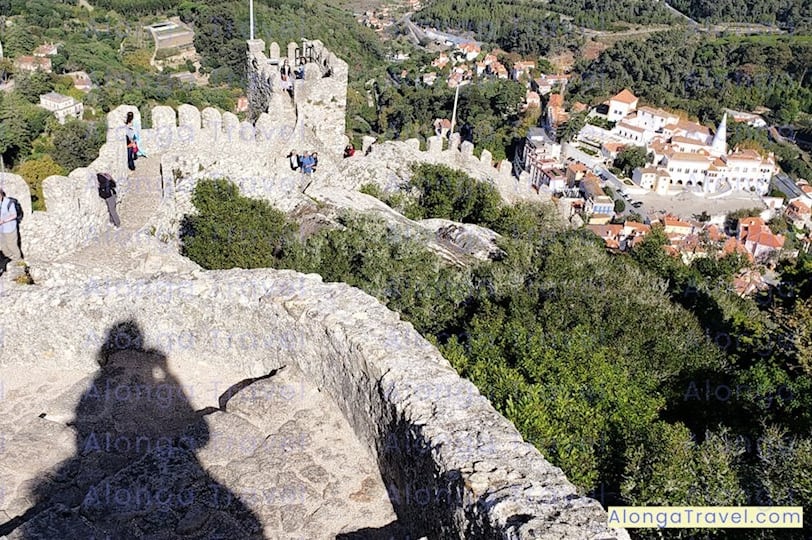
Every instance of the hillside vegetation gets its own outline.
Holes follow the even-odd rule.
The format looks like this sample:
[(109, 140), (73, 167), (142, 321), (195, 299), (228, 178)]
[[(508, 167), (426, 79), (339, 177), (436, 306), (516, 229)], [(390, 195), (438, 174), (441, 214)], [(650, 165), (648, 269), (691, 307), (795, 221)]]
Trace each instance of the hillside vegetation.
[[(475, 32), (477, 39), (497, 44), (505, 50), (525, 54), (545, 54), (552, 49), (571, 44), (577, 41), (573, 25), (602, 30), (620, 29), (619, 23), (662, 24), (680, 21), (660, 3), (643, 0), (610, 0), (597, 4), (588, 0), (552, 0), (548, 2), (540, 2), (533, 0), (512, 0), (505, 2), (494, 0), (434, 0), (412, 17), (415, 22), (429, 26)], [(562, 20), (562, 15), (568, 17), (569, 21)]]
[[(392, 233), (384, 222), (349, 213), (341, 219), (342, 229), (323, 230), (301, 242), (296, 226), (266, 203), (245, 198), (225, 180), (199, 182), (193, 199), (199, 213), (188, 219), (182, 242), (186, 254), (207, 268), (271, 266), (321, 274), (325, 281), (342, 281), (360, 288), (398, 312), (439, 349), (462, 375), (469, 378), (542, 454), (562, 469), (579, 488), (609, 504), (658, 505), (800, 505), (812, 511), (812, 442), (808, 437), (812, 422), (812, 361), (807, 320), (812, 310), (812, 259), (803, 259), (785, 274), (792, 277), (780, 302), (757, 302), (741, 299), (723, 285), (730, 276), (726, 262), (688, 267), (664, 252), (665, 234), (658, 229), (629, 256), (608, 256), (601, 240), (590, 233), (559, 230), (550, 209), (532, 205), (505, 206), (493, 188), (442, 166), (418, 165), (404, 194), (386, 199), (415, 217), (456, 218), (493, 227), (503, 235), (500, 246), (506, 254), (499, 260), (461, 269), (446, 267), (415, 237)], [(702, 538), (763, 538), (758, 531), (742, 531), (704, 530)], [(810, 529), (771, 531), (771, 538), (800, 540)], [(239, 254), (221, 249), (232, 241), (246, 245)], [(658, 531), (639, 530), (636, 538), (663, 538)], [(668, 538), (696, 537), (697, 531), (670, 532)]]
[(812, 4), (807, 0), (668, 0), (669, 4), (695, 20), (714, 22), (745, 22), (769, 25), (775, 25), (791, 31), (808, 31), (812, 29)]

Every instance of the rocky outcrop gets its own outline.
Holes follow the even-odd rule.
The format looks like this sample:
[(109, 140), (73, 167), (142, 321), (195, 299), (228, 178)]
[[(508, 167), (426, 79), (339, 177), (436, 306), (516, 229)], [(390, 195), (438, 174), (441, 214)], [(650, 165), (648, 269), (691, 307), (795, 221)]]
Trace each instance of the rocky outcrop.
[(443, 219), (426, 219), (418, 222), (421, 226), (434, 233), (436, 241), (444, 245), (450, 245), (479, 260), (483, 261), (492, 260), (505, 254), (496, 244), (496, 240), (501, 236), (490, 229), (471, 224), (465, 224)]

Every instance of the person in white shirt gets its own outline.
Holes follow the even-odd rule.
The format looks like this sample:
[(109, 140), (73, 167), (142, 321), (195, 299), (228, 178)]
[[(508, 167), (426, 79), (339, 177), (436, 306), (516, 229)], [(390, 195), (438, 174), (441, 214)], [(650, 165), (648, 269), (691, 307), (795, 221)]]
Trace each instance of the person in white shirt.
[(17, 214), (14, 202), (8, 197), (4, 191), (0, 189), (0, 249), (5, 257), (12, 261), (19, 261), (23, 259), (19, 246), (19, 239), (17, 223)]

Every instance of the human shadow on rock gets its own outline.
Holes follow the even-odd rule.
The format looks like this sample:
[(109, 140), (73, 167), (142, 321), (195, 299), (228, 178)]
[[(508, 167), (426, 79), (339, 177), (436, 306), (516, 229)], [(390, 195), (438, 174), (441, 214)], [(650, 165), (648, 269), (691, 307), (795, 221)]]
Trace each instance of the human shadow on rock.
[(227, 488), (206, 473), (195, 454), (196, 449), (204, 447), (211, 438), (206, 419), (192, 407), (183, 388), (167, 367), (167, 357), (161, 351), (143, 349), (144, 337), (137, 323), (131, 320), (117, 323), (109, 329), (97, 356), (100, 369), (79, 400), (71, 425), (76, 435), (76, 455), (36, 479), (31, 490), (32, 507), (24, 514), (0, 526), (0, 534), (9, 534), (8, 539), (51, 539), (56, 538), (109, 539), (150, 538), (263, 539), (262, 526), (255, 514)]

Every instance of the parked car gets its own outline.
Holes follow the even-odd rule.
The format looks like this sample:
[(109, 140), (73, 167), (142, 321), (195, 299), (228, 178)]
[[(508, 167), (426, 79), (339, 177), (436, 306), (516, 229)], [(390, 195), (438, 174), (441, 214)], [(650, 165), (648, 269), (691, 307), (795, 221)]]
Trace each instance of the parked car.
[(638, 208), (643, 205), (643, 203), (639, 201), (636, 201), (631, 203), (634, 208)]

